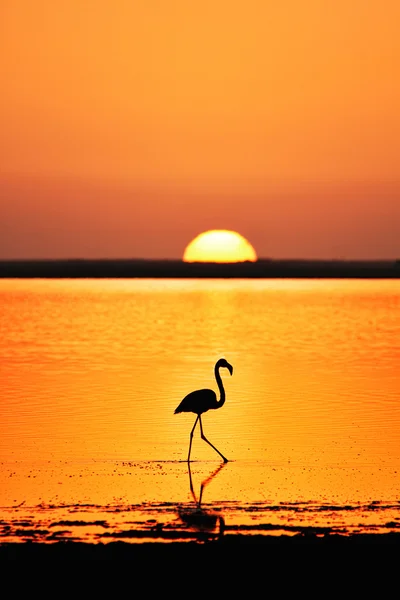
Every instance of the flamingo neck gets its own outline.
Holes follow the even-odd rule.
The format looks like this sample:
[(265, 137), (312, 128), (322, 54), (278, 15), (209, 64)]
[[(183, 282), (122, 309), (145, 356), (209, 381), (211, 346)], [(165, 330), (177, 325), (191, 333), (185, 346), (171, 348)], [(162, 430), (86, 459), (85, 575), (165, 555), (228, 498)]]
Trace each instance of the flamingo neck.
[(215, 376), (216, 380), (220, 393), (220, 400), (219, 400), (217, 408), (218, 408), (222, 407), (225, 402), (225, 392), (220, 373), (219, 372), (219, 367), (215, 367)]

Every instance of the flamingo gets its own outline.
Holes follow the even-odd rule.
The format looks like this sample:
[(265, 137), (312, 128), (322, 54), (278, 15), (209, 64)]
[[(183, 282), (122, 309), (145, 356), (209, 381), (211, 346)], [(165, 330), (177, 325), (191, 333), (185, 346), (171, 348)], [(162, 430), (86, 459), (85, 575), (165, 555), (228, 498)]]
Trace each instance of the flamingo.
[(174, 414), (185, 412), (192, 412), (198, 415), (190, 434), (190, 439), (188, 456), (187, 461), (189, 464), (193, 435), (198, 421), (200, 423), (201, 438), (211, 446), (221, 457), (226, 464), (228, 461), (216, 447), (205, 437), (202, 425), (201, 414), (211, 409), (217, 409), (222, 407), (225, 402), (225, 393), (219, 369), (224, 368), (228, 369), (231, 375), (233, 374), (233, 367), (223, 357), (216, 362), (214, 369), (215, 378), (220, 392), (220, 400), (218, 401), (215, 391), (208, 389), (202, 389), (191, 392), (184, 398), (174, 412)]

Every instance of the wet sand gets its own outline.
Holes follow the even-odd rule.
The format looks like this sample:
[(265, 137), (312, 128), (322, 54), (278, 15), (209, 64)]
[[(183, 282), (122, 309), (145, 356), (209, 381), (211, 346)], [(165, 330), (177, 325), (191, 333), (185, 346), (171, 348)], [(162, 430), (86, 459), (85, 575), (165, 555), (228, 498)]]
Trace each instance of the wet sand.
[[(324, 469), (272, 465), (267, 462), (238, 463), (193, 462), (189, 471), (187, 463), (179, 461), (156, 462), (99, 461), (85, 462), (47, 461), (40, 463), (19, 462), (2, 462), (0, 480), (0, 558), (47, 558), (62, 559), (70, 557), (94, 559), (168, 556), (172, 554), (200, 556), (209, 552), (245, 552), (255, 549), (304, 545), (337, 546), (360, 544), (398, 544), (400, 540), (400, 504), (397, 498), (398, 481), (397, 468), (389, 467), (384, 475), (380, 466), (380, 488), (375, 487), (372, 468)], [(342, 492), (337, 491), (338, 480), (343, 481)]]

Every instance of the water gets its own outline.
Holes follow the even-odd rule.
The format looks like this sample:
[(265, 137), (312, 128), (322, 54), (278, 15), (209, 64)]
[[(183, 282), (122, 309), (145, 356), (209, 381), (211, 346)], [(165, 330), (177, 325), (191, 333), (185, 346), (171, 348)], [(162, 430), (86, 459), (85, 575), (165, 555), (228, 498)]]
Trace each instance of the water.
[[(313, 504), (335, 506), (339, 512), (345, 502), (355, 506), (382, 506), (389, 501), (390, 515), (383, 511), (381, 522), (399, 518), (397, 500), (400, 468), (400, 280), (0, 280), (0, 343), (2, 394), (0, 405), (1, 505), (9, 510), (38, 507), (64, 510), (67, 505), (81, 511), (83, 503), (93, 503), (96, 514), (137, 503), (160, 512), (162, 503), (194, 503), (186, 462), (189, 434), (196, 416), (189, 413), (174, 415), (173, 411), (187, 392), (206, 386), (217, 390), (212, 367), (222, 355), (234, 366), (233, 376), (222, 370), (227, 399), (223, 408), (203, 415), (204, 434), (231, 461), (215, 474), (220, 462), (218, 455), (195, 434), (192, 449), (192, 486), (198, 501), (201, 483), (205, 482), (203, 501), (226, 513), (243, 524), (244, 508), (257, 502), (266, 507), (280, 505), (280, 523), (286, 522), (284, 506), (301, 502), (307, 507), (307, 524), (317, 522), (308, 509)], [(346, 515), (341, 525), (354, 522)]]

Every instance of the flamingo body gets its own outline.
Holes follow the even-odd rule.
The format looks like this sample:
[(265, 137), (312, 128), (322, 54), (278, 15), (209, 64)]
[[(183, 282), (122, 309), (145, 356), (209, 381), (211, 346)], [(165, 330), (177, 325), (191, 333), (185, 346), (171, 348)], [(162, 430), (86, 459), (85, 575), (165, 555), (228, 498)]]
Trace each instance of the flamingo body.
[(192, 412), (198, 415), (202, 414), (211, 409), (216, 409), (219, 407), (215, 391), (208, 389), (201, 389), (189, 393), (181, 402), (174, 412), (175, 414), (183, 412)]

